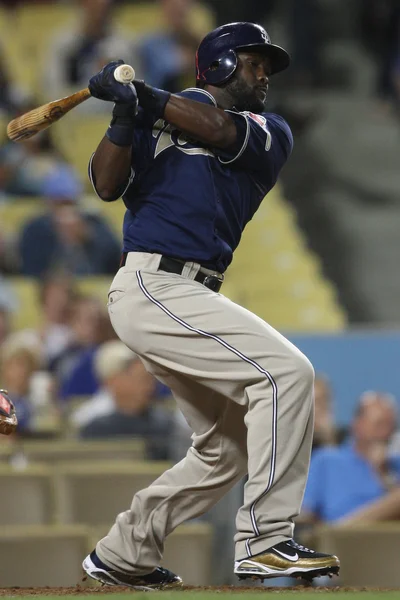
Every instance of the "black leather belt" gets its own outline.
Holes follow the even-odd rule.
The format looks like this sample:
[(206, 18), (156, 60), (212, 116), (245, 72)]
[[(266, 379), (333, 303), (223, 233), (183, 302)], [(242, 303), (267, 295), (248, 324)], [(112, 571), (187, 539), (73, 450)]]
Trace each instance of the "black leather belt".
[[(164, 271), (176, 274), (181, 275), (186, 262), (165, 256), (162, 256), (158, 269)], [(224, 281), (213, 275), (208, 275), (199, 271), (193, 280), (202, 284), (213, 291), (219, 292), (223, 282)], [(120, 267), (123, 267), (126, 263), (127, 253), (123, 253), (121, 257)]]

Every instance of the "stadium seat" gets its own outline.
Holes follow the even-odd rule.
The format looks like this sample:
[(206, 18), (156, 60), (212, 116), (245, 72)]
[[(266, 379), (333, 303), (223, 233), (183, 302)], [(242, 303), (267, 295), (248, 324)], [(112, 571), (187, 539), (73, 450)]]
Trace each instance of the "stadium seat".
[(106, 114), (100, 115), (96, 114), (90, 115), (85, 115), (70, 113), (53, 126), (52, 131), (55, 143), (60, 149), (67, 160), (76, 168), (88, 190), (92, 192), (91, 185), (88, 176), (88, 166), (90, 158), (92, 154), (103, 137), (107, 129), (110, 122), (110, 115)]
[(44, 201), (39, 197), (25, 198), (27, 197), (15, 197), (8, 203), (0, 204), (0, 221), (2, 225), (2, 230), (5, 234), (18, 235), (26, 222), (44, 210)]
[(61, 587), (74, 586), (81, 583), (82, 577), (81, 561), (89, 550), (87, 528), (78, 526), (60, 527), (31, 526), (13, 527), (1, 527), (0, 539), (1, 588), (14, 587)]
[(179, 574), (187, 585), (206, 585), (211, 583), (212, 555), (213, 529), (208, 523), (202, 522), (192, 522), (181, 526), (167, 538), (165, 546), (165, 552), (162, 564), (174, 572)]
[(381, 523), (364, 523), (360, 525), (353, 525), (344, 527), (323, 527), (317, 530), (316, 537), (316, 542), (320, 551), (338, 554), (341, 560), (340, 585), (345, 586), (379, 587), (386, 589), (400, 587), (400, 572), (398, 568), (398, 559), (400, 552), (400, 522), (383, 522)]
[(22, 3), (18, 6), (5, 34), (5, 45), (7, 60), (15, 80), (23, 83), (24, 88), (38, 99), (49, 100), (45, 95), (40, 78), (42, 70), (37, 66), (45, 63), (45, 53), (49, 39), (53, 36), (55, 30), (72, 19), (74, 14), (74, 7), (65, 3), (53, 3), (38, 4)]
[(17, 308), (13, 316), (13, 325), (15, 330), (26, 329), (32, 329), (37, 328), (40, 324), (40, 315), (37, 282), (33, 279), (21, 277), (13, 277), (8, 280), (12, 289), (16, 296)]
[(143, 462), (121, 461), (115, 462), (110, 461), (103, 461), (59, 464), (55, 474), (58, 517), (58, 522), (65, 524), (73, 523), (95, 525), (108, 525), (112, 523), (118, 513), (129, 508), (134, 494), (151, 483), (169, 467), (170, 463), (156, 462)]
[(9, 121), (9, 118), (4, 114), (0, 113), (0, 143), (2, 143), (6, 141), (7, 137), (6, 132), (6, 128)]
[(268, 195), (253, 219), (247, 226), (228, 272), (222, 292), (252, 311), (278, 329), (288, 331), (336, 331), (342, 329), (346, 322), (345, 314), (338, 303), (335, 291), (331, 283), (325, 279), (318, 257), (308, 250), (297, 224), (294, 211), (284, 200), (280, 186), (278, 184)]
[(33, 465), (21, 470), (4, 465), (0, 465), (0, 522), (1, 528), (5, 525), (20, 525), (49, 524), (54, 521), (55, 511), (55, 500), (52, 473), (47, 467), (39, 465)]
[[(34, 279), (16, 276), (12, 276), (7, 280), (16, 296), (17, 309), (13, 317), (13, 322), (15, 330), (19, 330), (27, 328), (32, 329), (37, 328), (40, 324), (41, 318), (38, 294), (38, 283)], [(77, 278), (75, 282), (78, 290), (85, 294), (91, 295), (99, 299), (105, 306), (107, 301), (107, 296), (112, 279), (112, 276), (93, 276), (95, 277)]]
[(109, 440), (105, 441), (89, 440), (85, 441), (75, 440), (44, 440), (22, 441), (17, 444), (0, 445), (0, 462), (4, 463), (9, 461), (16, 455), (23, 456), (28, 463), (38, 463), (52, 465), (56, 465), (60, 463), (87, 460), (85, 461), (124, 460), (141, 460), (144, 456), (144, 441), (138, 438), (127, 440)]
[(76, 283), (77, 287), (80, 292), (86, 295), (89, 295), (98, 298), (105, 306), (107, 302), (107, 298), (110, 287), (112, 280), (113, 276), (94, 276), (90, 277), (78, 279), (77, 278)]

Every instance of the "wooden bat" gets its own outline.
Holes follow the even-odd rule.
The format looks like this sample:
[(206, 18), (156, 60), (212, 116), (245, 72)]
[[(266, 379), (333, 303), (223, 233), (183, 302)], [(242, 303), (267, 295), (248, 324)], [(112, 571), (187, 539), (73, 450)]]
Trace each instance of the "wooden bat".
[[(72, 109), (88, 99), (91, 95), (89, 89), (86, 88), (64, 98), (47, 103), (24, 114), (12, 120), (7, 127), (7, 135), (10, 140), (17, 142), (25, 140), (30, 138), (39, 132), (45, 129), (60, 119)], [(114, 72), (114, 77), (118, 82), (129, 85), (135, 79), (135, 70), (129, 65), (119, 65)]]

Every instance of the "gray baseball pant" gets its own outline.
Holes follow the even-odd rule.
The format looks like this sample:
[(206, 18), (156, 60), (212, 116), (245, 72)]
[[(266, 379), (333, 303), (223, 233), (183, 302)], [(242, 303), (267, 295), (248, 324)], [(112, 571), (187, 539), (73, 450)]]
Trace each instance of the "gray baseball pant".
[(152, 571), (162, 559), (164, 540), (177, 526), (206, 512), (240, 479), (248, 472), (243, 505), (238, 512), (236, 521), (235, 556), (237, 560), (260, 553), (275, 544), (293, 537), (293, 520), (300, 510), (308, 472), (313, 432), (313, 391), (314, 371), (308, 359), (293, 345), (259, 317), (194, 280), (200, 266), (194, 263), (186, 263), (182, 276), (157, 270), (161, 258), (159, 254), (129, 253), (125, 266), (118, 271), (111, 285), (108, 306), (112, 324), (119, 338), (141, 357), (147, 368), (171, 389), (178, 405), (193, 431), (193, 443), (184, 459), (163, 474), (147, 488), (135, 494), (130, 509), (120, 514), (107, 536), (98, 543), (96, 550), (101, 560), (117, 570), (140, 574)]

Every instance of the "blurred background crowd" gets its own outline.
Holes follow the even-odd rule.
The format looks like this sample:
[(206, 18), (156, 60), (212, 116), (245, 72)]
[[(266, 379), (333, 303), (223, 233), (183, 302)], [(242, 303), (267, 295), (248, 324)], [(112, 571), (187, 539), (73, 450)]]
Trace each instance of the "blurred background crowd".
[(95, 197), (86, 174), (88, 160), (109, 124), (111, 105), (91, 98), (50, 129), (18, 145), (7, 141), (4, 127), (10, 119), (35, 106), (86, 87), (90, 76), (111, 60), (120, 58), (134, 66), (138, 77), (153, 85), (174, 92), (194, 85), (194, 54), (201, 38), (216, 25), (245, 19), (263, 24), (276, 44), (286, 47), (292, 55), (292, 68), (270, 81), (269, 110), (283, 114), (294, 131), (295, 149), (278, 185), (268, 197), (244, 237), (222, 292), (254, 311), (299, 344), (316, 365), (316, 424), (312, 463), (299, 528), (307, 537), (315, 523), (337, 523), (400, 519), (400, 441), (397, 418), (400, 383), (398, 357), (400, 342), (400, 277), (398, 272), (400, 207), (400, 0), (175, 0), (64, 0), (57, 1), (0, 0), (0, 387), (7, 389), (16, 405), (20, 425), (14, 440), (0, 440), (0, 446), (28, 439), (144, 439), (146, 459), (178, 461), (189, 447), (191, 432), (176, 409), (169, 390), (151, 378), (135, 355), (116, 338), (107, 315), (107, 290), (120, 259), (123, 203), (105, 205)]

